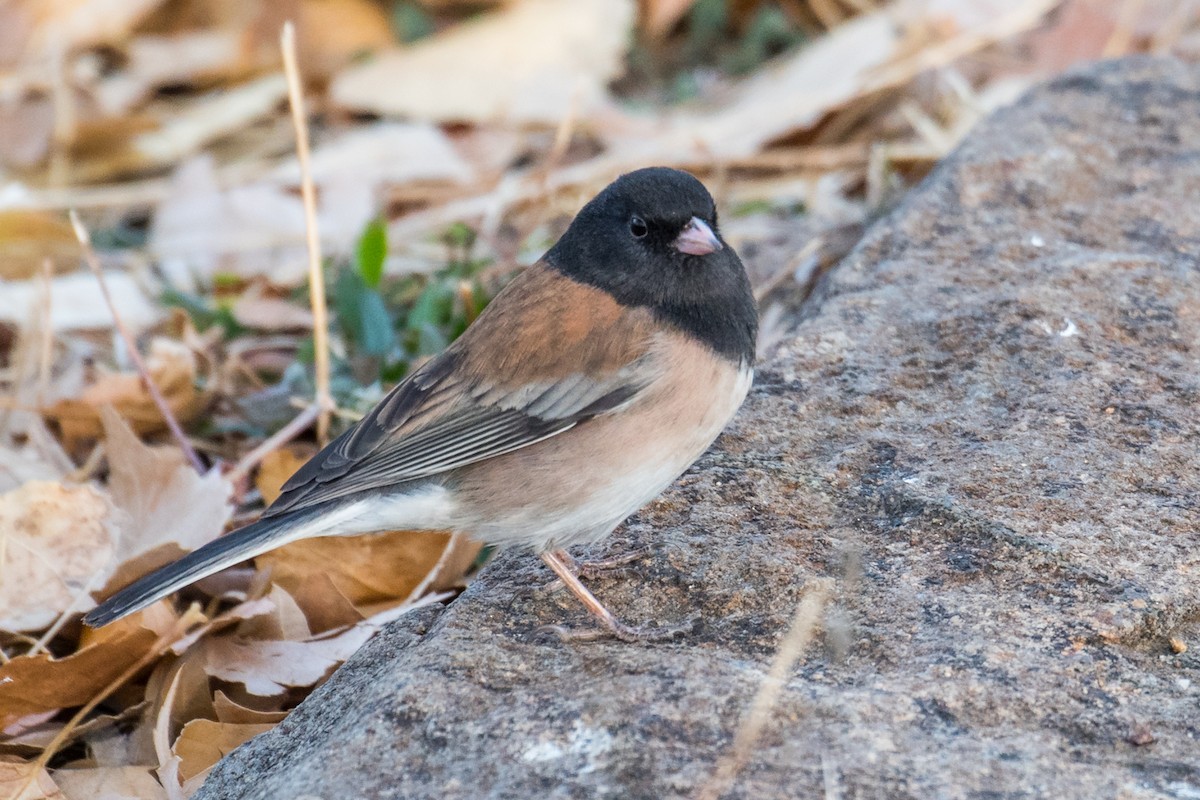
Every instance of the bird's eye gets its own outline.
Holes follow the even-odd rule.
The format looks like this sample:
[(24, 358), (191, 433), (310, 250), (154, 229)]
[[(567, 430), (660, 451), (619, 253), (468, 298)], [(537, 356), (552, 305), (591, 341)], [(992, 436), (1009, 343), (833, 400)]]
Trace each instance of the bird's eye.
[(634, 238), (639, 239), (644, 238), (648, 232), (648, 228), (644, 220), (639, 216), (634, 215), (630, 220), (629, 227), (631, 233)]

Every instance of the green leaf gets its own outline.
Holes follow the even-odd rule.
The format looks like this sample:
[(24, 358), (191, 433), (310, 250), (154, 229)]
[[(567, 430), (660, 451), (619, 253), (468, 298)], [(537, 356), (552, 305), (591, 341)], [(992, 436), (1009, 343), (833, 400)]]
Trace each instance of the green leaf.
[(334, 285), (333, 296), (340, 326), (349, 340), (356, 344), (363, 354), (375, 356), (385, 355), (392, 347), (393, 327), (391, 317), (380, 293), (368, 286), (358, 272), (347, 269), (340, 272)]
[(356, 266), (359, 274), (367, 286), (373, 289), (378, 288), (383, 274), (383, 268), (387, 250), (386, 227), (383, 221), (377, 218), (369, 222), (363, 232), (358, 242), (355, 257)]
[(436, 27), (432, 18), (421, 6), (412, 0), (402, 0), (393, 3), (391, 17), (392, 29), (400, 40), (405, 43), (410, 43), (428, 36), (435, 32)]
[(365, 287), (358, 297), (360, 327), (358, 339), (361, 349), (366, 355), (380, 356), (387, 354), (391, 349), (393, 336), (392, 321), (382, 298), (377, 291)]
[(418, 331), (427, 326), (437, 327), (447, 321), (453, 309), (454, 291), (449, 281), (434, 281), (417, 298), (406, 320), (406, 327), (410, 330)]

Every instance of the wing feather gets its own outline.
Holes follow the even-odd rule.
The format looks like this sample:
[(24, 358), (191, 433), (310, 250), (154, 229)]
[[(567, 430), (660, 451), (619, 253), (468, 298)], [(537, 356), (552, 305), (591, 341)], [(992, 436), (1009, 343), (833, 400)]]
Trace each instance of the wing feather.
[[(520, 449), (558, 434), (627, 403), (654, 380), (656, 360), (642, 312), (616, 307), (615, 302), (544, 267), (530, 269), (504, 291), (516, 295), (504, 304), (499, 296), (460, 340), (397, 386), (366, 416), (307, 462), (284, 486), (280, 498), (264, 513), (264, 518), (298, 511), (344, 496), (423, 479)], [(511, 317), (498, 309), (540, 304), (551, 307), (560, 329), (548, 332), (529, 324), (529, 316)], [(553, 368), (550, 376), (531, 369), (544, 349)], [(480, 360), (480, 354), (491, 350), (505, 362), (503, 368)], [(575, 371), (561, 370), (565, 365), (575, 365)], [(578, 309), (591, 308), (580, 318)]]

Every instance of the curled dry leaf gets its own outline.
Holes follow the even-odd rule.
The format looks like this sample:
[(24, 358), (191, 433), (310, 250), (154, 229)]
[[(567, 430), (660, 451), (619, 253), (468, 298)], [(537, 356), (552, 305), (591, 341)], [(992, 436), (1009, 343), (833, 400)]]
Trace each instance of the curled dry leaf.
[(282, 75), (268, 75), (227, 90), (216, 90), (189, 101), (183, 109), (165, 118), (154, 128), (122, 140), (123, 147), (77, 164), (73, 174), (77, 181), (101, 181), (172, 165), (197, 152), (202, 147), (248, 126), (272, 114), (286, 97), (286, 81)]
[(620, 75), (636, 11), (634, 0), (520, 0), (407, 48), (390, 51), (363, 65), (352, 66), (337, 77), (330, 88), (333, 101), (357, 111), (445, 122), (473, 122), (496, 121), (556, 125), (574, 108), (585, 117), (608, 105), (607, 84)]
[(282, 721), (288, 714), (284, 711), (263, 711), (242, 705), (229, 698), (225, 692), (218, 689), (213, 698), (213, 705), (218, 721), (225, 724), (250, 725), (271, 725)]
[(422, 605), (444, 599), (447, 595), (429, 595), (419, 601), (401, 605), (379, 613), (339, 633), (312, 638), (304, 641), (252, 640), (235, 636), (204, 640), (197, 652), (202, 652), (206, 671), (214, 678), (241, 684), (250, 695), (261, 697), (274, 697), (282, 694), (291, 687), (309, 687), (322, 680), (377, 632), (381, 626)]
[(172, 747), (172, 752), (180, 758), (178, 775), (185, 781), (205, 771), (234, 749), (255, 736), (274, 728), (276, 723), (230, 723), (198, 718), (186, 724)]
[(78, 48), (110, 43), (126, 36), (139, 21), (161, 4), (164, 0), (57, 0), (53, 3), (42, 0), (12, 0), (0, 6), (0, 29), (9, 33), (0, 37), (0, 65), (11, 65), (21, 60), (49, 56), (53, 48), (66, 52)]
[(115, 504), (129, 516), (122, 528), (117, 548), (118, 561), (125, 562), (166, 544), (175, 544), (186, 550), (192, 550), (216, 538), (222, 532), (232, 513), (230, 502), (233, 487), (216, 469), (201, 477), (187, 464), (181, 452), (176, 447), (151, 447), (143, 444), (120, 416), (110, 407), (101, 409), (110, 469), (109, 490)]
[(62, 465), (54, 463), (33, 447), (27, 446), (20, 448), (10, 445), (0, 447), (0, 493), (15, 489), (31, 481), (57, 481), (65, 475)]
[(167, 794), (148, 768), (140, 766), (57, 769), (53, 777), (67, 800), (166, 800)]
[(300, 5), (298, 22), (298, 52), (302, 73), (308, 81), (324, 81), (358, 56), (396, 44), (387, 15), (379, 4), (365, 0), (304, 0)]
[(110, 570), (117, 532), (114, 507), (105, 496), (89, 486), (68, 486), (55, 482), (33, 481), (0, 497), (0, 628), (17, 631), (31, 631), (47, 627), (66, 610), (86, 611), (94, 605), (86, 591), (100, 586)]
[[(141, 435), (163, 432), (168, 426), (139, 374), (135, 372), (106, 374), (86, 388), (77, 399), (62, 399), (43, 411), (46, 417), (58, 421), (64, 443), (68, 449), (77, 449), (78, 445), (100, 438), (103, 432), (101, 409), (111, 407)], [(186, 346), (165, 338), (156, 338), (152, 343), (146, 361), (147, 370), (166, 400), (177, 420), (185, 424), (195, 418), (203, 408), (203, 401), (195, 387), (197, 368), (195, 356)]]
[(11, 757), (0, 757), (0, 796), (12, 800), (72, 800), (66, 797), (44, 769), (33, 764)]
[(99, 631), (85, 631), (79, 650), (60, 659), (44, 654), (15, 656), (0, 666), (0, 727), (6, 727), (19, 720), (38, 714), (85, 704), (120, 675), (124, 670), (144, 656), (177, 618), (167, 602), (161, 602), (136, 617), (125, 618)]
[[(96, 279), (91, 273), (74, 273), (55, 277), (50, 284), (50, 324), (55, 333), (85, 330), (109, 330), (113, 323), (112, 315), (104, 303), (99, 301)], [(150, 302), (142, 289), (129, 273), (118, 271), (105, 272), (105, 281), (121, 319), (136, 334), (158, 323), (164, 316), (163, 310)], [(0, 281), (0, 320), (22, 328), (30, 322), (31, 310), (41, 306), (40, 299), (44, 291), (39, 278), (23, 281)]]
[(260, 291), (251, 290), (245, 293), (235, 301), (231, 309), (234, 318), (241, 325), (248, 328), (265, 331), (311, 331), (313, 324), (313, 317), (310, 310), (296, 303), (281, 298), (266, 296)]
[(309, 687), (321, 681), (356, 650), (371, 635), (356, 628), (341, 635), (311, 641), (255, 640), (227, 637), (206, 642), (206, 671), (215, 678), (244, 685), (248, 693), (266, 697), (280, 695), (292, 687)]
[(42, 272), (44, 262), (49, 261), (55, 271), (77, 266), (81, 255), (81, 250), (71, 225), (64, 217), (43, 212), (23, 210), (0, 211), (0, 280), (25, 280), (37, 277)]
[[(295, 542), (256, 557), (257, 566), (270, 571), (272, 581), (287, 590), (304, 610), (314, 631), (320, 631), (356, 620), (347, 616), (346, 602), (362, 617), (380, 609), (410, 600), (419, 592), (440, 590), (458, 585), (480, 551), (480, 544), (445, 533), (399, 531), (355, 536), (315, 538)], [(287, 447), (269, 454), (259, 469), (255, 484), (268, 503), (278, 498), (280, 487), (308, 458)]]

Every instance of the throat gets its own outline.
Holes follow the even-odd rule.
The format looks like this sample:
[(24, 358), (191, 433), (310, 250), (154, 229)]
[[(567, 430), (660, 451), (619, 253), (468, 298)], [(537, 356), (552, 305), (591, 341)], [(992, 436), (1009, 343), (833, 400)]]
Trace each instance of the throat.
[(702, 305), (660, 304), (653, 309), (656, 318), (701, 342), (722, 357), (751, 366), (755, 359), (757, 327), (757, 312), (751, 294), (744, 297), (729, 297), (727, 303), (710, 303)]

